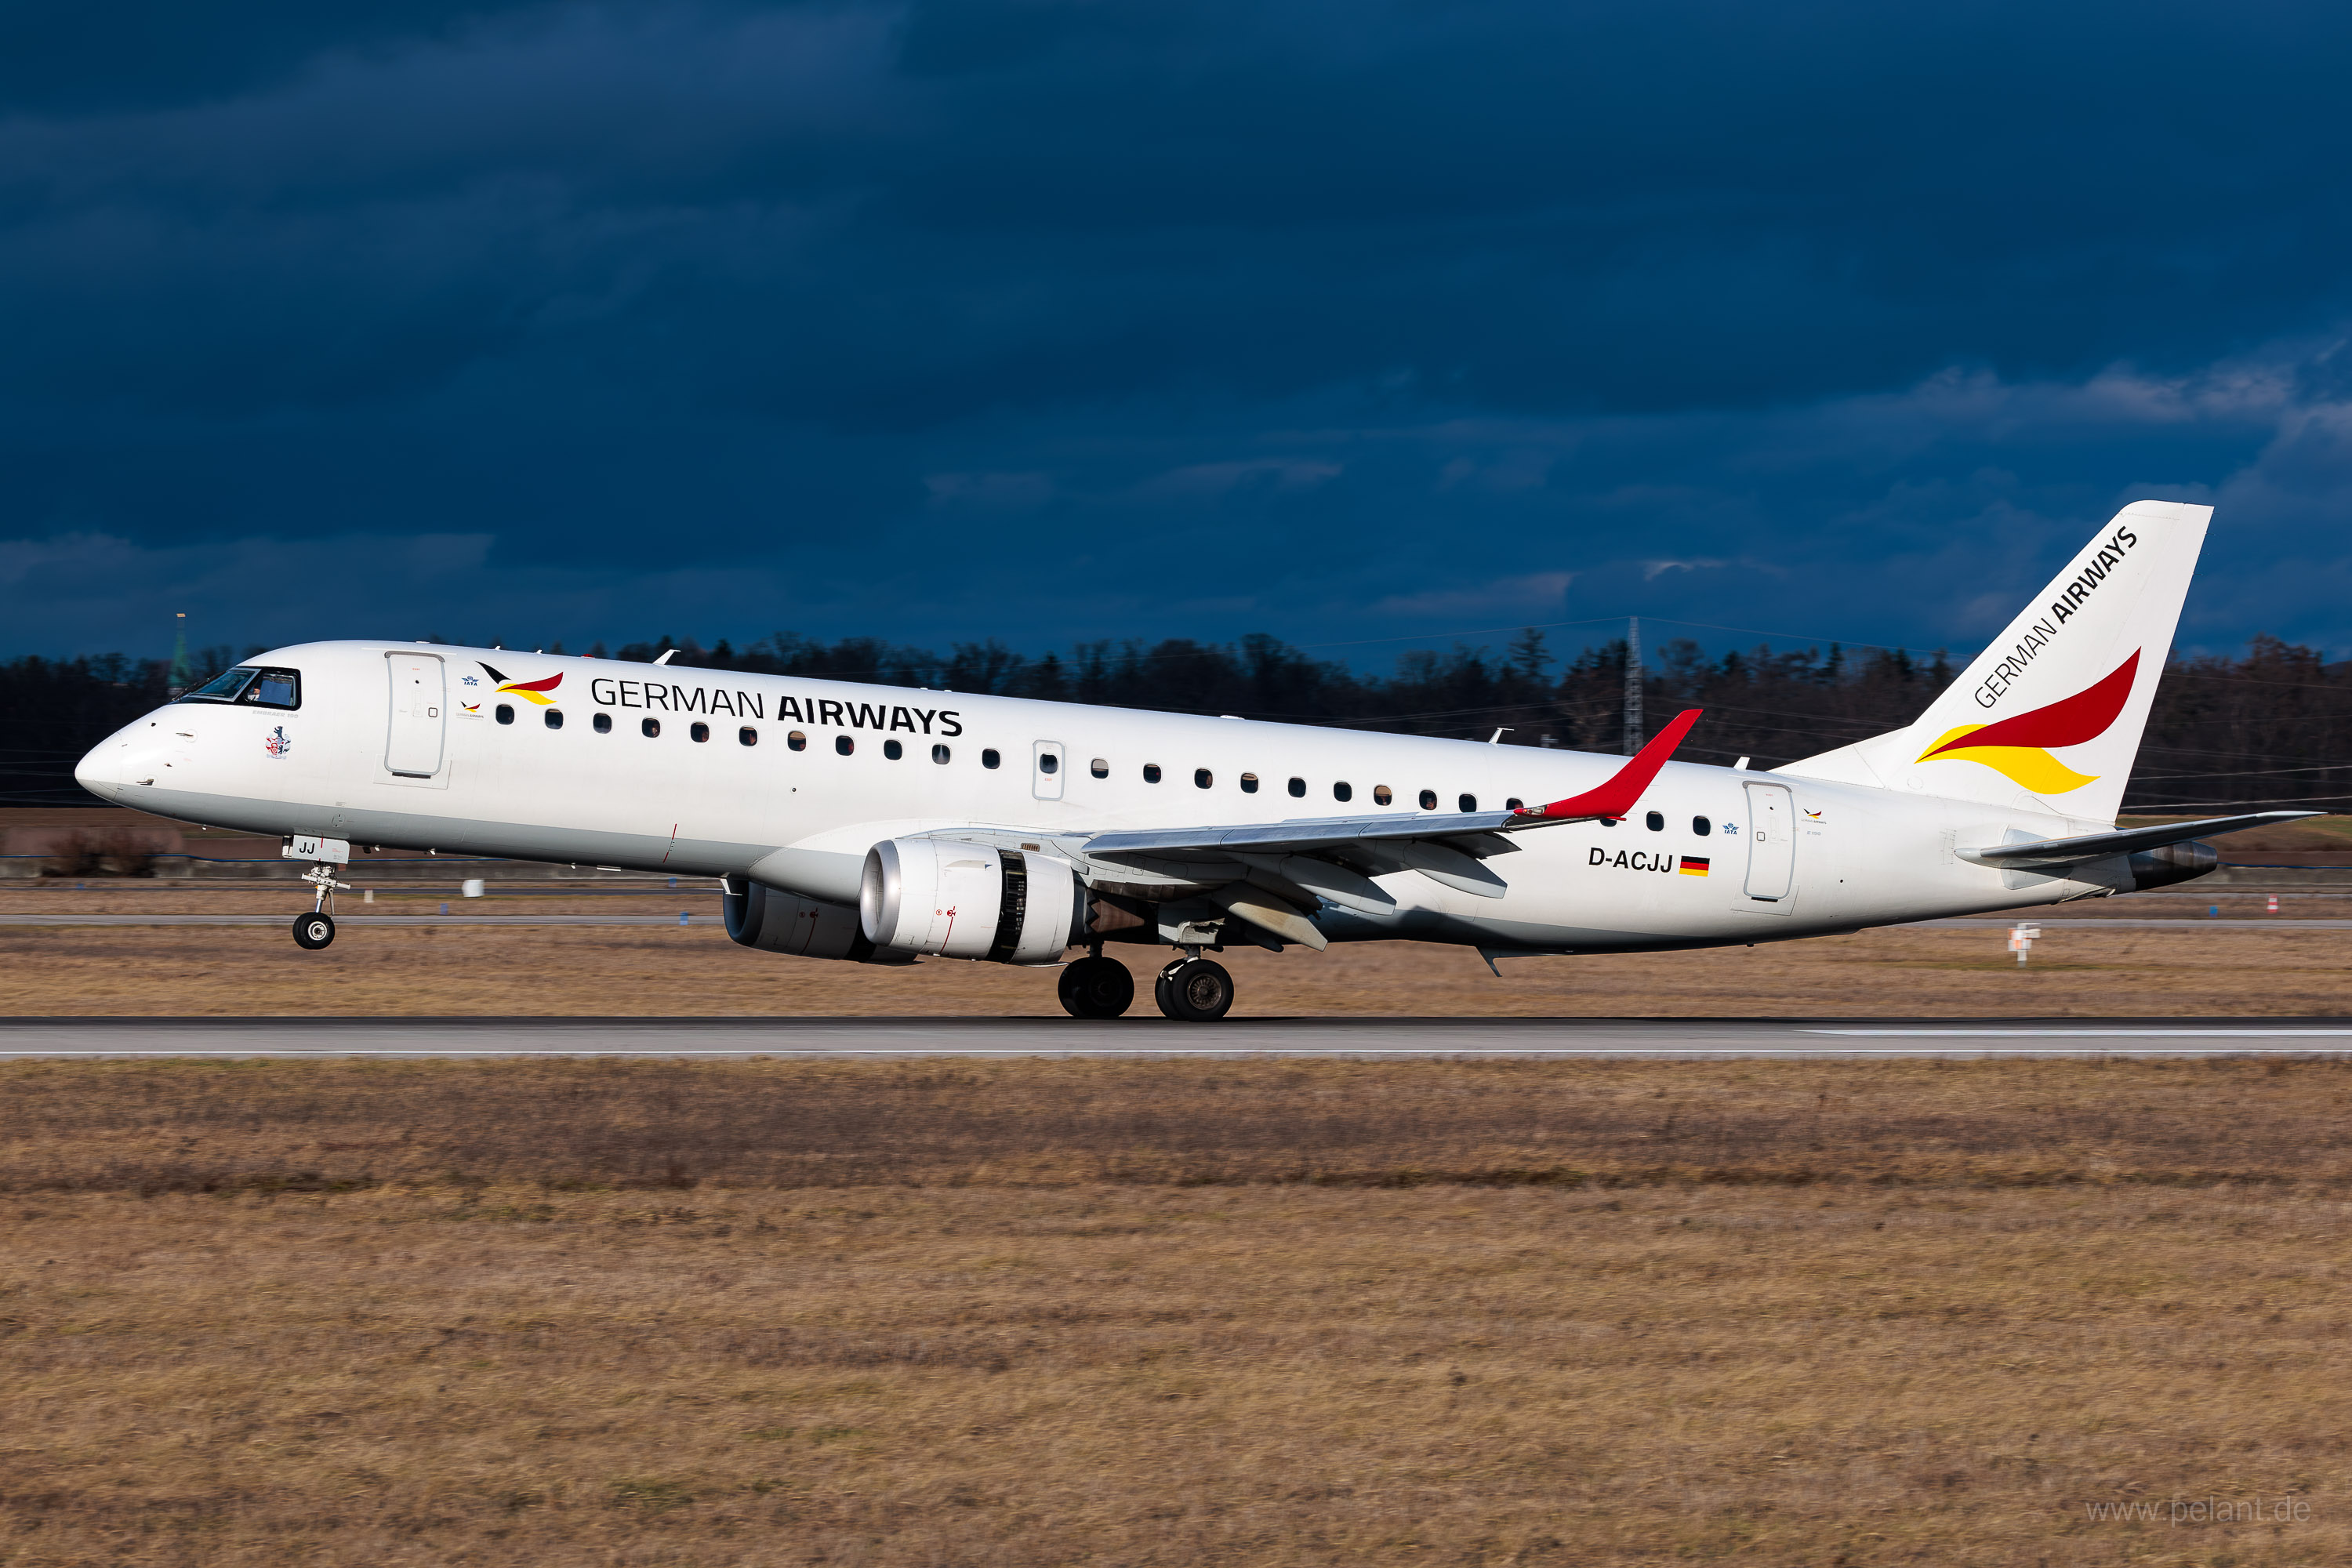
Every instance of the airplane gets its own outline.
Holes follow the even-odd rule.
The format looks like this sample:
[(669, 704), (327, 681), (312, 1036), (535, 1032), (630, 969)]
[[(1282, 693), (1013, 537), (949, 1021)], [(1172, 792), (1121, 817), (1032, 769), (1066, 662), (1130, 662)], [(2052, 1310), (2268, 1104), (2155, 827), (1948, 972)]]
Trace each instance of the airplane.
[(875, 964), (936, 957), (1057, 968), (1060, 1003), (1079, 1018), (1124, 1015), (1136, 987), (1110, 943), (1171, 948), (1153, 998), (1167, 1017), (1212, 1023), (1234, 1005), (1224, 950), (1395, 940), (1468, 945), (1486, 959), (1746, 945), (2129, 893), (2202, 876), (2218, 858), (2202, 836), (2319, 814), (2274, 810), (2119, 831), (2116, 817), (2212, 509), (2145, 500), (2126, 506), (1908, 727), (1765, 771), (1671, 761), (1700, 713), (1685, 710), (1631, 757), (814, 679), (410, 642), (328, 641), (282, 647), (236, 668), (106, 739), (79, 763), (76, 778), (100, 798), (185, 822), (281, 836), (315, 890), (294, 939), (314, 951), (333, 941), (332, 896), (354, 844), (719, 878), (726, 935), (762, 952)]

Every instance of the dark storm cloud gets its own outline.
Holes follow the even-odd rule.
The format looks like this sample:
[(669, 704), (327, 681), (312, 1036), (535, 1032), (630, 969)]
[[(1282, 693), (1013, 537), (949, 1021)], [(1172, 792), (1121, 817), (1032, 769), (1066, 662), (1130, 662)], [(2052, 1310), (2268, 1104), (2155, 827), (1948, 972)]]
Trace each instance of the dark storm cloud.
[[(0, 593), (15, 647), (142, 647), (184, 601), (224, 637), (370, 632), (534, 637), (863, 630), (908, 640), (1273, 631), (1314, 641), (1636, 612), (1753, 625), (1762, 595), (1801, 632), (1921, 642), (1983, 636), (2124, 499), (2160, 492), (2223, 505), (2191, 632), (2222, 643), (2259, 628), (2352, 643), (2335, 520), (2352, 486), (2345, 440), (2346, 125), (2334, 98), (2352, 18), (2321, 7), (1186, 5), (253, 6), (200, 27), (179, 7), (58, 8), (0, 21)], [(269, 563), (328, 593), (279, 592)]]

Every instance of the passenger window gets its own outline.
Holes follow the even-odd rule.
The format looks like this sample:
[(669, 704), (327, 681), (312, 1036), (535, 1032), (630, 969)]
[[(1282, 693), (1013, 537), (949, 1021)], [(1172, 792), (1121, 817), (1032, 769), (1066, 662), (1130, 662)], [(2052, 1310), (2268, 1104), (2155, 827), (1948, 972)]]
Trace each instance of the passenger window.
[(493, 711), (497, 722), (502, 725), (510, 725), (514, 721), (514, 710), (509, 704), (499, 704)]
[(1109, 765), (1107, 759), (1097, 757), (1091, 761), (1089, 770), (1092, 776), (1099, 779), (1108, 777), (1109, 771)]
[(563, 727), (564, 716), (562, 710), (551, 708), (543, 711), (543, 722), (549, 730), (559, 730)]
[(1712, 831), (1712, 825), (1710, 819), (1704, 816), (1696, 816), (1692, 820), (1692, 830), (1695, 835), (1704, 837), (1710, 835)]
[(707, 742), (710, 736), (710, 728), (706, 722), (697, 721), (690, 725), (689, 731), (690, 739), (696, 742)]
[(593, 716), (592, 726), (595, 732), (602, 734), (611, 732), (613, 726), (612, 719), (609, 713), (598, 712)]
[(1338, 782), (1333, 784), (1334, 799), (1343, 803), (1350, 800), (1352, 795), (1352, 786), (1346, 782)]
[(835, 736), (835, 747), (837, 754), (846, 756), (853, 754), (855, 748), (855, 742), (852, 736), (845, 733)]
[(793, 752), (801, 752), (805, 750), (807, 745), (807, 738), (803, 731), (793, 731), (787, 733), (787, 749)]
[(1651, 832), (1663, 832), (1665, 826), (1664, 815), (1656, 811), (1650, 811), (1645, 817), (1645, 825)]
[(1159, 765), (1148, 763), (1142, 767), (1142, 777), (1146, 783), (1154, 784), (1161, 782), (1162, 771)]
[(1052, 752), (1040, 752), (1037, 758), (1038, 770), (1043, 773), (1051, 775), (1058, 771), (1059, 757)]
[(1213, 774), (1209, 769), (1195, 769), (1194, 781), (1197, 788), (1205, 789), (1212, 787), (1213, 781)]
[[(661, 732), (661, 723), (657, 719), (647, 717), (641, 721), (641, 733), (647, 738), (657, 738)], [(503, 716), (507, 710), (501, 708), (501, 722), (508, 721)]]
[(1458, 797), (1458, 808), (1464, 814), (1470, 814), (1477, 811), (1477, 798), (1475, 795), (1464, 794)]
[(1519, 797), (1507, 797), (1506, 803), (1506, 810), (1517, 811), (1524, 809), (1523, 800)]
[(745, 747), (752, 747), (758, 743), (759, 736), (757, 730), (751, 727), (743, 727), (739, 729), (739, 743)]
[(900, 760), (903, 755), (903, 746), (896, 738), (886, 740), (884, 746), (884, 754), (887, 760)]
[(1240, 787), (1244, 794), (1254, 794), (1257, 792), (1259, 785), (1258, 776), (1252, 773), (1245, 773), (1240, 776)]
[(1374, 786), (1373, 796), (1375, 804), (1385, 806), (1392, 803), (1393, 794), (1389, 785), (1381, 784)]
[(983, 768), (992, 770), (999, 768), (1001, 764), (1001, 755), (994, 748), (984, 748), (982, 754), (982, 762)]
[(1622, 819), (1604, 816), (1597, 819), (1601, 826), (1607, 828), (1614, 828)]
[(1435, 791), (1425, 789), (1420, 792), (1418, 799), (1420, 808), (1426, 811), (1433, 811), (1438, 805)]
[(1307, 784), (1303, 778), (1294, 776), (1287, 781), (1287, 792), (1293, 798), (1303, 798), (1307, 793)]
[(943, 743), (935, 743), (930, 750), (931, 759), (935, 763), (944, 765), (950, 763), (951, 758), (951, 752), (950, 747)]

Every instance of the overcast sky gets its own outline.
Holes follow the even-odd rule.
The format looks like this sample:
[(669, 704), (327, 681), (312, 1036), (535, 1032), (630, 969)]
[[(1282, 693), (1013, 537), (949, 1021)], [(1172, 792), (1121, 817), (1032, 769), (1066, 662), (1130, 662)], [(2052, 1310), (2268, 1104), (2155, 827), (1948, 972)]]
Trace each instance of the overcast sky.
[(2181, 641), (2218, 650), (2265, 629), (2352, 653), (2352, 10), (2334, 5), (1469, 3), (537, 5), (79, 0), (0, 12), (0, 652), (163, 652), (180, 608), (201, 643), (374, 635), (537, 642), (864, 633), (934, 646), (993, 635), (1035, 651), (1085, 638), (1268, 632), (1378, 666), (1393, 639), (1638, 613), (1848, 640), (1975, 647), (2126, 500), (2150, 495), (2220, 508)]

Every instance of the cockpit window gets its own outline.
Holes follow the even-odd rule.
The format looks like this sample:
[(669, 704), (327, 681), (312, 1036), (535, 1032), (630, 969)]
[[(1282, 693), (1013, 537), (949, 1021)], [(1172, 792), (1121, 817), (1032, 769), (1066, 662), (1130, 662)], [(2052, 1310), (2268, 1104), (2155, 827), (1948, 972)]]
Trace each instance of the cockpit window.
[(233, 701), (259, 671), (250, 668), (236, 668), (226, 671), (203, 686), (184, 694), (181, 701)]
[(184, 695), (182, 701), (225, 702), (292, 710), (299, 707), (299, 674), (292, 669), (239, 667), (228, 670), (204, 686)]

